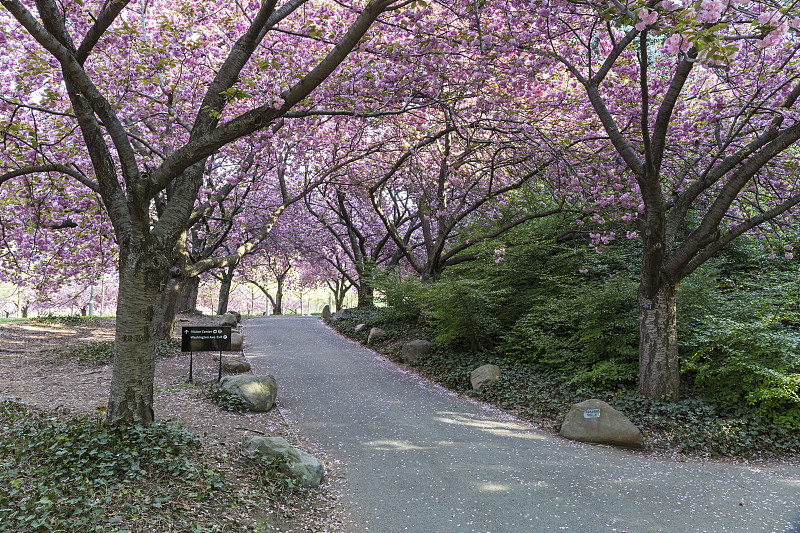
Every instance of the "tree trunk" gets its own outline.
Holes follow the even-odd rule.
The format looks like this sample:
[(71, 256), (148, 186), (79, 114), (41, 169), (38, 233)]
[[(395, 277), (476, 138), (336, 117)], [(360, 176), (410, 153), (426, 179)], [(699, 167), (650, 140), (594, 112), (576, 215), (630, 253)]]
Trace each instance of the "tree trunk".
[(357, 307), (362, 307), (369, 306), (373, 305), (374, 301), (373, 287), (367, 283), (362, 278), (358, 287), (358, 292)]
[(273, 315), (282, 315), (282, 308), (283, 288), (285, 279), (285, 275), (281, 276), (276, 276), (277, 286), (275, 298), (273, 304)]
[(179, 302), (184, 282), (183, 269), (181, 264), (174, 263), (165, 276), (164, 287), (161, 293), (159, 309), (159, 318), (156, 324), (156, 340), (165, 340), (171, 338), (173, 334), (179, 308)]
[(640, 286), (638, 301), (639, 305), (640, 344), (639, 351), (639, 391), (648, 398), (679, 400), (680, 373), (679, 369), (676, 318), (676, 298), (677, 284), (666, 281), (660, 283), (653, 299), (648, 298)]
[(166, 255), (143, 247), (135, 252), (120, 245), (119, 282), (113, 369), (107, 415), (107, 419), (112, 423), (122, 420), (135, 421), (145, 426), (153, 421), (153, 385), (155, 362), (155, 337), (156, 307), (160, 303), (159, 290), (167, 262)]
[(21, 317), (23, 318), (27, 318), (28, 314), (28, 305), (26, 305), (21, 308)]
[(179, 302), (179, 311), (194, 311), (197, 307), (197, 301), (199, 290), (200, 280), (199, 275), (186, 279), (182, 285)]
[(224, 272), (219, 292), (219, 298), (217, 314), (222, 315), (227, 312), (230, 293), (235, 266), (232, 265)]

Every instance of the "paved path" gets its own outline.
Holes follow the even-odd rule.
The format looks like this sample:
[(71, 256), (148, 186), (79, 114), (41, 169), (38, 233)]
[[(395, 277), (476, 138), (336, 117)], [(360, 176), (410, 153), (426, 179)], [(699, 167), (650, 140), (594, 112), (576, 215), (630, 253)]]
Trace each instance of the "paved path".
[(785, 532), (800, 509), (800, 466), (752, 467), (709, 462), (661, 460), (629, 451), (569, 442), (549, 435), (425, 383), (359, 345), (338, 335), (316, 318), (288, 317), (247, 321), (248, 354), (258, 371), (275, 374), (279, 385), (279, 404), (301, 433), (345, 465), (347, 481), (345, 500), (351, 511), (352, 531), (441, 533), (458, 532), (488, 532), (497, 533), (555, 531), (594, 532)]

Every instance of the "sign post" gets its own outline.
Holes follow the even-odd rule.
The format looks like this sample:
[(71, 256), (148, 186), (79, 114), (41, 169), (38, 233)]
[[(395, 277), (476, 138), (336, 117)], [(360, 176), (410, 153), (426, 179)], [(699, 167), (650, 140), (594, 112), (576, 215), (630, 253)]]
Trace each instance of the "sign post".
[(221, 380), (222, 364), (222, 351), (231, 351), (231, 326), (211, 326), (213, 327), (182, 326), (181, 345), (181, 352), (190, 352), (190, 363), (189, 382), (193, 382), (193, 353), (196, 351), (219, 351), (219, 362), (218, 381)]

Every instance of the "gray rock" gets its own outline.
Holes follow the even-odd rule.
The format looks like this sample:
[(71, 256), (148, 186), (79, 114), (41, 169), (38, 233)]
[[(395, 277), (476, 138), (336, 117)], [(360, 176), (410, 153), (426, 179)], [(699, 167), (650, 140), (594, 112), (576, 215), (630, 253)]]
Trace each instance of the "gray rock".
[(387, 332), (380, 328), (374, 327), (370, 329), (370, 330), (367, 342), (368, 345), (375, 341), (380, 339), (386, 336)]
[(348, 309), (339, 309), (333, 316), (333, 320), (348, 319), (352, 318), (352, 312)]
[(242, 334), (237, 332), (231, 332), (231, 351), (238, 351), (236, 352), (242, 351), (243, 342), (244, 338)]
[(354, 332), (356, 333), (360, 333), (365, 329), (366, 325), (367, 324), (362, 323), (357, 325), (354, 328)]
[(477, 368), (471, 372), (470, 379), (473, 390), (478, 390), (483, 387), (497, 381), (501, 375), (501, 371), (500, 366), (488, 364)]
[(301, 487), (314, 488), (320, 485), (325, 473), (324, 465), (315, 457), (290, 445), (286, 440), (280, 437), (253, 437), (245, 445), (245, 449), (252, 455), (259, 454), (269, 458), (279, 458), (284, 457), (284, 461), (279, 470), (296, 481)]
[(429, 353), (431, 349), (431, 343), (428, 341), (419, 339), (410, 341), (404, 344), (401, 350), (401, 360), (406, 363), (413, 363), (415, 362)]
[(240, 313), (237, 311), (233, 311), (229, 310), (227, 313), (234, 315), (236, 317), (237, 323), (240, 323), (241, 321), (241, 313)]
[(331, 312), (330, 307), (329, 305), (325, 305), (322, 310), (321, 317), (327, 319), (331, 318)]
[(238, 357), (222, 356), (222, 370), (233, 374), (239, 374), (251, 371), (251, 366), (249, 362), (241, 358)]
[(237, 325), (237, 321), (235, 315), (229, 313), (225, 313), (227, 314), (222, 315), (220, 322), (220, 326), (227, 326), (234, 327)]
[(245, 403), (248, 410), (258, 412), (264, 412), (268, 411), (273, 407), (277, 393), (277, 384), (273, 375), (237, 375), (223, 377), (219, 384), (221, 388), (240, 397)]
[(596, 399), (590, 399), (572, 406), (565, 418), (560, 431), (561, 436), (571, 440), (637, 448), (642, 446), (642, 435), (639, 429), (629, 421), (629, 419), (606, 403)]

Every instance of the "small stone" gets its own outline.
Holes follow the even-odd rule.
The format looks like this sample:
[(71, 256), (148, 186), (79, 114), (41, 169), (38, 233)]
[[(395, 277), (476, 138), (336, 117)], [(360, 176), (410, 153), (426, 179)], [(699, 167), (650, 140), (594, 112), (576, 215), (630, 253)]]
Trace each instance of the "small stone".
[(253, 437), (245, 445), (246, 451), (252, 455), (260, 454), (268, 458), (283, 458), (284, 462), (280, 467), (280, 471), (293, 479), (302, 487), (311, 488), (318, 487), (323, 480), (325, 472), (324, 465), (315, 457), (303, 451), (293, 447), (284, 439), (280, 437)]
[(490, 364), (488, 364), (477, 368), (471, 372), (470, 379), (473, 390), (478, 390), (483, 387), (497, 381), (501, 376), (501, 370), (499, 366)]
[(239, 374), (251, 371), (251, 366), (249, 362), (241, 358), (238, 357), (222, 356), (222, 370), (229, 373), (235, 374)]
[(565, 418), (560, 431), (560, 435), (568, 439), (584, 442), (598, 443), (637, 448), (642, 447), (642, 435), (639, 429), (624, 415), (614, 409), (607, 403), (597, 399), (590, 399), (572, 406)]
[(244, 337), (241, 333), (235, 332), (231, 332), (231, 351), (239, 352), (242, 351)]
[(225, 313), (227, 314), (222, 315), (220, 322), (220, 326), (225, 327), (235, 327), (237, 324), (236, 316), (230, 313)]
[(235, 394), (243, 400), (248, 410), (256, 412), (266, 412), (273, 408), (277, 392), (277, 384), (273, 375), (243, 375), (225, 376), (219, 383), (220, 387), (233, 394)]
[(431, 349), (431, 343), (426, 340), (419, 339), (410, 341), (404, 344), (401, 350), (401, 360), (406, 363), (414, 363), (429, 353)]
[(349, 319), (353, 316), (352, 315), (351, 311), (348, 309), (341, 309), (337, 311), (336, 312), (333, 317), (332, 320), (338, 320)]
[(362, 323), (357, 325), (354, 328), (354, 332), (358, 334), (359, 333), (360, 333), (365, 329), (366, 325), (367, 324)]
[(375, 341), (380, 339), (386, 336), (387, 332), (380, 328), (374, 327), (370, 329), (370, 330), (367, 342), (368, 345)]

